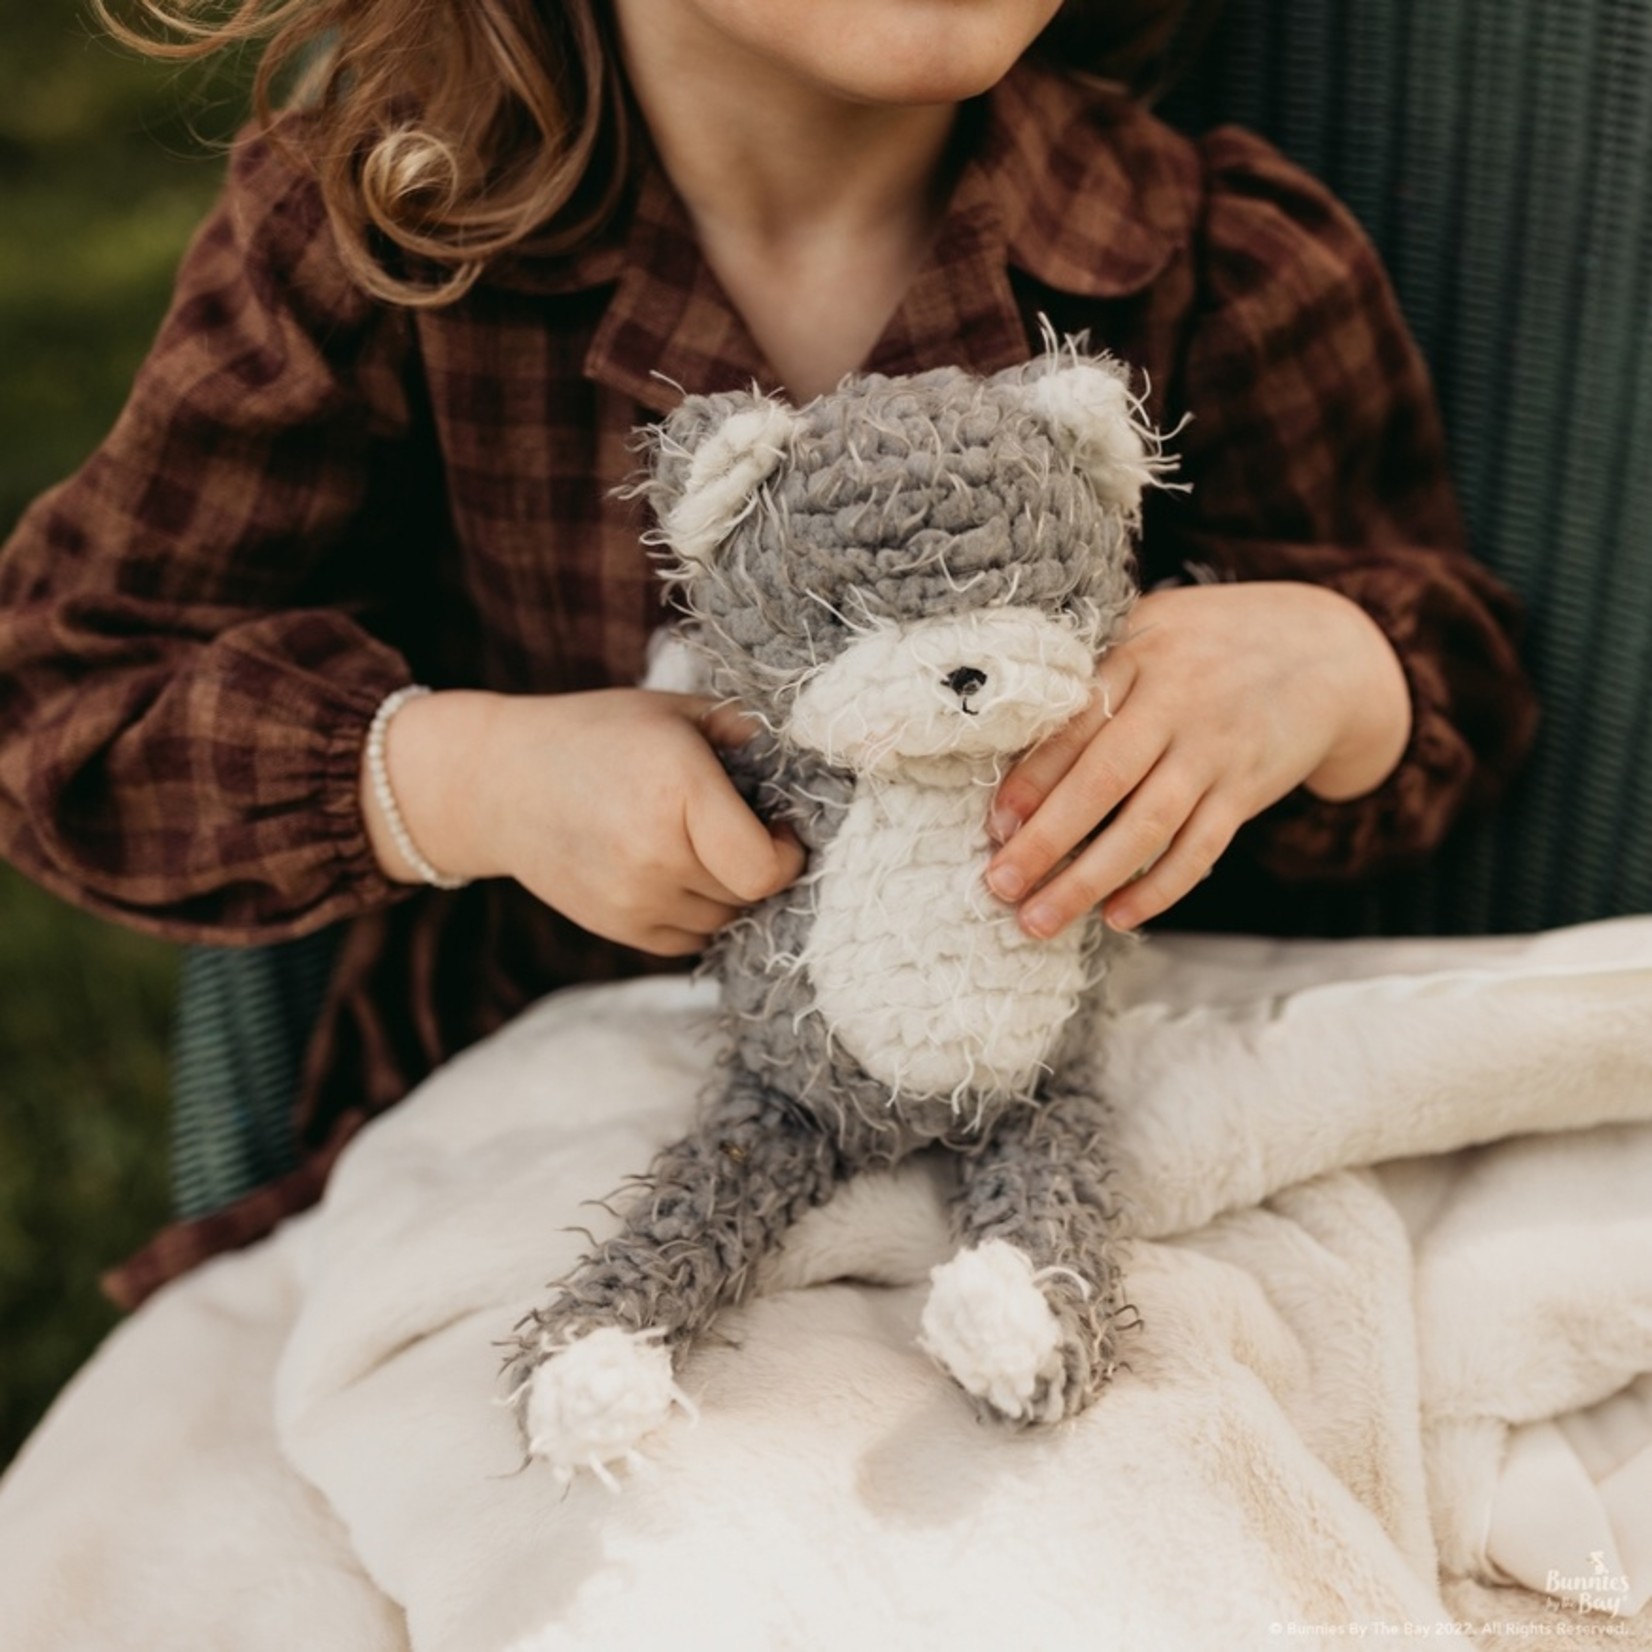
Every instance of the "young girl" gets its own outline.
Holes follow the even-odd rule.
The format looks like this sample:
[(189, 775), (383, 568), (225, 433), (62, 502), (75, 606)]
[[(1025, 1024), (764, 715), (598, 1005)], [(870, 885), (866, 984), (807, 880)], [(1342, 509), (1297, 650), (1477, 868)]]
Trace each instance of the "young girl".
[[(144, 11), (193, 32), (196, 50), (279, 29), (265, 72), (320, 43), (299, 107), (238, 144), (223, 199), (184, 259), (173, 307), (114, 432), (81, 472), (33, 506), (0, 556), (0, 849), (39, 882), (90, 908), (178, 940), (262, 943), (349, 921), (295, 1121), (310, 1157), (300, 1173), (203, 1222), (169, 1230), (116, 1281), (125, 1300), (311, 1200), (344, 1138), (434, 1065), (552, 986), (695, 951), (740, 909), (799, 875), (796, 841), (745, 810), (712, 749), (743, 734), (737, 711), (634, 688), (661, 601), (635, 507), (614, 494), (636, 465), (627, 434), (679, 396), (757, 382), (805, 400), (852, 370), (1002, 369), (1035, 351), (1040, 315), (1133, 364), (1175, 446), (1189, 490), (1154, 500), (1132, 638), (1100, 664), (1091, 712), (1022, 762), (999, 791), (987, 885), (1043, 937), (1095, 903), (1123, 929), (1164, 913), (1225, 857), (1241, 881), (1353, 878), (1432, 849), (1464, 805), (1488, 797), (1524, 752), (1532, 707), (1510, 640), (1511, 600), (1462, 550), (1427, 379), (1371, 248), (1328, 194), (1258, 139), (1228, 128), (1188, 141), (1115, 89), (1050, 66), (1060, 41), (1162, 39), (1176, 6), (974, 0), (245, 0), (225, 23), (194, 22), (195, 0), (143, 0)], [(1219, 922), (1221, 875), (1200, 915)]]

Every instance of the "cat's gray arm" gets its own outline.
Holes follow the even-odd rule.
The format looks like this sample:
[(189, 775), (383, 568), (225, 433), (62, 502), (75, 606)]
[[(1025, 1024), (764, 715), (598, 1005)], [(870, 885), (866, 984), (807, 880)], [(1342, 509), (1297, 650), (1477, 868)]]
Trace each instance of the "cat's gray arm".
[(837, 834), (854, 792), (854, 777), (843, 770), (832, 768), (817, 756), (788, 746), (764, 729), (742, 746), (723, 749), (720, 755), (738, 792), (759, 817), (767, 822), (790, 822), (810, 855), (818, 853)]

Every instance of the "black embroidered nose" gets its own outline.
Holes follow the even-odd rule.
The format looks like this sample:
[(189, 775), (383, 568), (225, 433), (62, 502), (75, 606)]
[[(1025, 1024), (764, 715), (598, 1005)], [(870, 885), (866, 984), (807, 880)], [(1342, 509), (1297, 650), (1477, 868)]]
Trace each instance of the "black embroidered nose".
[(974, 667), (960, 667), (949, 674), (943, 681), (962, 701), (985, 686), (987, 679), (986, 673)]

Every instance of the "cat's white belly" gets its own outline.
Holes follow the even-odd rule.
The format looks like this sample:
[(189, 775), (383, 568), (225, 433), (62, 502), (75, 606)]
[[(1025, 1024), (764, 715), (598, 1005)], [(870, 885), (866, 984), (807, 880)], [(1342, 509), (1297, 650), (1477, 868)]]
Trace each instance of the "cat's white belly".
[(839, 1044), (896, 1094), (917, 1096), (1012, 1095), (1030, 1092), (1086, 985), (1085, 924), (1077, 923), (1052, 940), (1036, 941), (1019, 930), (1014, 911), (991, 896), (981, 878), (992, 848), (984, 826), (992, 788), (978, 784), (944, 787), (861, 780), (841, 829), (822, 854), (815, 921), (803, 954), (818, 1008)]

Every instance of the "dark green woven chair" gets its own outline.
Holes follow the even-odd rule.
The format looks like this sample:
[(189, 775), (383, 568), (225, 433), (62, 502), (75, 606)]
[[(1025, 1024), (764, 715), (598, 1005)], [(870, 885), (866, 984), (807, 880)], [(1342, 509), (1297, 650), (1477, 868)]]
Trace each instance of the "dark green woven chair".
[[(1235, 0), (1165, 113), (1189, 130), (1231, 119), (1266, 133), (1349, 202), (1383, 251), (1436, 378), (1452, 438), (1456, 476), (1479, 554), (1529, 601), (1529, 653), (1547, 715), (1531, 770), (1494, 824), (1461, 836), (1427, 873), (1380, 887), (1323, 926), (1377, 933), (1523, 931), (1652, 909), (1652, 534), (1652, 0)], [(177, 1189), (180, 1215), (202, 1215), (293, 1163), (288, 1104), (335, 943), (325, 936), (251, 952), (192, 951), (186, 966), (175, 1063)]]
[(307, 1039), (319, 1012), (338, 939), (337, 931), (325, 931), (300, 941), (243, 950), (190, 946), (184, 956), (173, 1044), (172, 1079), (172, 1173), (174, 1214), (185, 1220), (206, 1215), (297, 1166), (299, 1152), (292, 1127), (292, 1109)]

